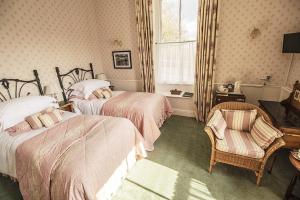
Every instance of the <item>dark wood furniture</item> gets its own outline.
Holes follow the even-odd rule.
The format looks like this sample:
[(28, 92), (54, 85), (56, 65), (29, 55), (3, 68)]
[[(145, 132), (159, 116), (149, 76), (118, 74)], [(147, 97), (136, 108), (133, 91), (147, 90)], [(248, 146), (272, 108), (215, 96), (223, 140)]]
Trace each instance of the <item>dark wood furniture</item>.
[(109, 87), (113, 92), (115, 87), (116, 86), (111, 85)]
[(298, 178), (300, 178), (300, 161), (293, 157), (291, 153), (289, 156), (289, 159), (291, 163), (297, 170), (297, 172), (293, 177), (288, 187), (286, 192), (285, 197), (286, 200), (291, 199), (300, 199), (299, 197), (294, 196), (292, 192), (293, 192), (295, 184), (296, 184)]
[(226, 93), (221, 93), (215, 92), (214, 105), (215, 105), (225, 102), (245, 102), (246, 100), (246, 96), (243, 94)]
[(274, 125), (285, 134), (283, 138), (286, 144), (285, 148), (286, 147), (291, 149), (296, 148), (300, 148), (300, 101), (298, 100), (300, 97), (295, 96), (300, 90), (300, 85), (298, 81), (297, 81), (294, 86), (293, 90), (289, 98), (281, 102), (259, 100), (260, 107), (268, 113), (272, 120)]
[(65, 103), (65, 101), (61, 101), (60, 103), (59, 101), (59, 107), (60, 105), (59, 109), (64, 111), (73, 112), (74, 112), (73, 106), (74, 105), (70, 102)]

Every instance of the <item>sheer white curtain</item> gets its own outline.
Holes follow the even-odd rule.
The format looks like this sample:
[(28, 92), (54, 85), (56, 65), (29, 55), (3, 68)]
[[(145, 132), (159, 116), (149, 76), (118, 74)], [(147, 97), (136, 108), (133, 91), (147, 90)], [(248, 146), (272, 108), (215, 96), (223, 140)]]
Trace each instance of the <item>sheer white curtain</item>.
[(194, 84), (195, 61), (196, 49), (196, 41), (188, 41), (186, 42), (174, 42), (158, 43), (156, 44), (157, 58), (157, 68), (155, 69), (156, 73), (156, 79), (157, 83), (162, 84)]

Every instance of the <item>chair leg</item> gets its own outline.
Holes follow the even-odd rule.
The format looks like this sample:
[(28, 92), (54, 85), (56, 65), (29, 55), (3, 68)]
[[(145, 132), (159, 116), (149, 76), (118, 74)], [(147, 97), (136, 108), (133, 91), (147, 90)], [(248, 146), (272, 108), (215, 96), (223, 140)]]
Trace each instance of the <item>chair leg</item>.
[(212, 173), (213, 166), (215, 165), (214, 156), (214, 152), (213, 154), (212, 152), (211, 157), (210, 163), (209, 170), (208, 169), (209, 173)]
[(263, 166), (258, 172), (257, 174), (257, 178), (256, 182), (257, 186), (260, 186), (261, 180), (263, 176), (264, 170)]
[(210, 163), (209, 170), (208, 170), (211, 175), (212, 171), (213, 165), (211, 161)]

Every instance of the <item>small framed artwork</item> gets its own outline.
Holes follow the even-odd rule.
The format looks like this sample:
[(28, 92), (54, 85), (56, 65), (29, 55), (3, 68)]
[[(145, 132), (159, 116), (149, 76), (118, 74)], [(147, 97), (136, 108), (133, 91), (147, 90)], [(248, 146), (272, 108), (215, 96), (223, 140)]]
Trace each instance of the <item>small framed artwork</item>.
[(114, 51), (112, 52), (114, 68), (117, 69), (132, 69), (131, 52), (132, 51)]

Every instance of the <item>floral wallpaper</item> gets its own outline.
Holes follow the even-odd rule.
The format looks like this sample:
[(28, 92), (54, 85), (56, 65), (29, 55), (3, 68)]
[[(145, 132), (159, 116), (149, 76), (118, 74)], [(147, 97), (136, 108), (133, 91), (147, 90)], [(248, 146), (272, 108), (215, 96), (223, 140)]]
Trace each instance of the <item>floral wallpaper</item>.
[(24, 1), (12, 0), (0, 0), (0, 78), (12, 78), (33, 79), (32, 69), (37, 69), (40, 75), (40, 78), (43, 85), (53, 85), (56, 92), (60, 91), (54, 67), (60, 65), (62, 73), (76, 66), (79, 66), (88, 68), (88, 63), (93, 62), (96, 72), (101, 72), (101, 59), (97, 42), (100, 36), (97, 31), (96, 16), (96, 1), (92, 0), (63, 0), (53, 0), (49, 1), (43, 0), (28, 0)]
[[(0, 78), (8, 77), (33, 79), (32, 69), (38, 69), (40, 76), (43, 85), (53, 85), (56, 92), (60, 91), (54, 68), (56, 66), (61, 66), (61, 71), (66, 71), (76, 66), (88, 67), (89, 62), (93, 62), (96, 73), (104, 71), (109, 79), (130, 80), (139, 80), (141, 76), (138, 64), (138, 50), (135, 14), (134, 0), (53, 0), (49, 1), (43, 0), (28, 0), (24, 1), (12, 0), (0, 0)], [(224, 82), (240, 80), (244, 83), (250, 83), (257, 84), (262, 83), (261, 78), (266, 75), (272, 75), (272, 84), (283, 86), (291, 56), (291, 54), (281, 54), (283, 33), (300, 31), (300, 0), (223, 0), (220, 6), (218, 41), (217, 45), (216, 74), (215, 82)], [(112, 55), (113, 50), (131, 50), (133, 70), (117, 70), (113, 68)], [(300, 55), (295, 54), (293, 65), (289, 78), (289, 86), (300, 77)], [(256, 28), (260, 30), (256, 35), (251, 39), (251, 33)], [(116, 39), (122, 41), (122, 46), (113, 43)]]
[[(141, 75), (138, 58), (138, 46), (137, 31), (135, 13), (135, 5), (134, 0), (101, 0), (97, 2), (97, 19), (98, 31), (101, 36), (99, 40), (100, 52), (101, 50), (102, 64), (103, 68), (108, 78), (112, 79), (123, 80), (141, 80)], [(114, 69), (112, 55), (112, 51), (117, 51), (119, 50), (131, 50), (132, 62), (132, 69)], [(114, 44), (114, 40), (120, 40), (122, 45)]]
[[(258, 84), (262, 83), (261, 78), (266, 75), (272, 75), (271, 84), (279, 85), (283, 85), (286, 77), (291, 55), (282, 53), (282, 42), (284, 33), (300, 31), (300, 0), (225, 0), (221, 1), (219, 21), (219, 31), (217, 44), (216, 67), (216, 74), (215, 81), (220, 83), (224, 82), (240, 80), (244, 83)], [(290, 75), (289, 85), (297, 79), (300, 79), (300, 68), (299, 55), (295, 55), (293, 69)], [(255, 28), (260, 31), (255, 34), (251, 34)]]

